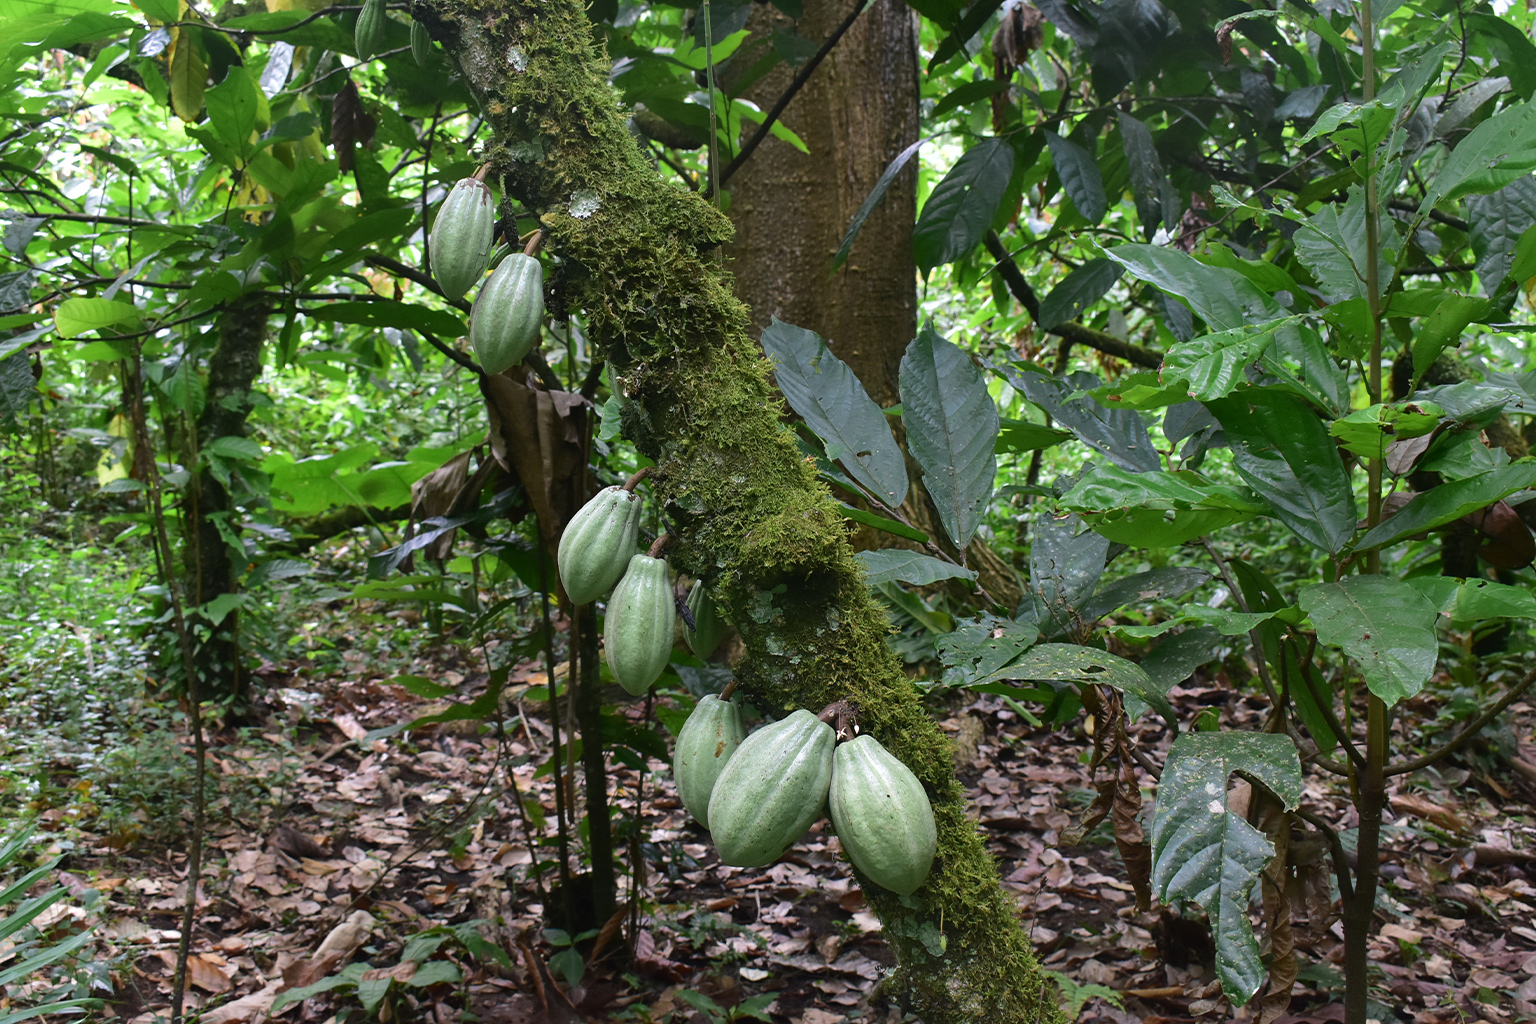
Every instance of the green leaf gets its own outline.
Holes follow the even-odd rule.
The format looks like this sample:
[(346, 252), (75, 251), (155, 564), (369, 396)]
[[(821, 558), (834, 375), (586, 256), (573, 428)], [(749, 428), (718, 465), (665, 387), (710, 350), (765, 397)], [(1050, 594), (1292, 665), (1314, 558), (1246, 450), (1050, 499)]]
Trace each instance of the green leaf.
[(1457, 145), (1430, 184), (1418, 210), (1419, 217), (1423, 217), (1438, 204), (1472, 194), (1495, 192), (1536, 169), (1536, 103), (1525, 102), (1512, 105), (1480, 124)]
[(927, 543), (929, 538), (924, 532), (898, 521), (879, 516), (873, 513), (839, 502), (838, 511), (846, 519), (863, 524), (893, 535), (902, 537), (922, 543)]
[(1176, 192), (1171, 188), (1150, 131), (1144, 122), (1124, 111), (1118, 111), (1117, 116), (1126, 163), (1131, 179), (1138, 217), (1146, 237), (1150, 237), (1160, 223), (1171, 232), (1176, 227), (1179, 214)]
[(1239, 1006), (1249, 1001), (1267, 974), (1248, 917), (1252, 889), (1275, 850), (1261, 832), (1228, 807), (1229, 776), (1239, 771), (1263, 784), (1288, 810), (1297, 807), (1304, 786), (1295, 747), (1287, 736), (1261, 733), (1190, 732), (1177, 738), (1164, 766), (1150, 832), (1152, 859), (1151, 881), (1158, 898), (1165, 903), (1187, 898), (1208, 912), (1217, 944), (1216, 971), (1226, 997)]
[(1331, 553), (1338, 553), (1354, 534), (1358, 517), (1350, 481), (1335, 444), (1317, 413), (1297, 398), (1285, 393), (1255, 391), (1205, 404), (1222, 426), (1233, 453), (1233, 465), (1241, 477), (1268, 502), (1278, 519), (1304, 540)]
[(140, 321), (139, 311), (131, 304), (98, 298), (70, 298), (61, 303), (55, 312), (55, 324), (61, 337), (68, 339), (79, 337), (88, 331), (99, 330), (119, 325), (128, 327), (137, 326)]
[(933, 135), (913, 143), (896, 156), (886, 168), (852, 219), (832, 263), (832, 270), (840, 268), (849, 256), (853, 244), (869, 215), (884, 197), (893, 181), (924, 143), (931, 140)]
[(1092, 153), (1071, 139), (1064, 138), (1046, 129), (1045, 138), (1051, 151), (1053, 163), (1065, 191), (1079, 214), (1091, 225), (1097, 224), (1107, 211), (1107, 201), (1100, 169)]
[(977, 572), (936, 557), (899, 549), (881, 549), (856, 552), (856, 556), (866, 567), (867, 581), (872, 585), (888, 582), (900, 582), (921, 586), (952, 578), (975, 580)]
[(222, 141), (243, 159), (253, 150), (252, 135), (256, 128), (258, 116), (265, 105), (264, 98), (244, 67), (235, 65), (228, 68), (223, 81), (206, 92), (205, 103), (210, 123)]
[(435, 683), (425, 677), (412, 675), (399, 675), (388, 681), (392, 684), (400, 686), (415, 695), (428, 699), (440, 699), (454, 696), (459, 692), (455, 689)]
[(1485, 316), (1490, 308), (1486, 299), (1450, 294), (1443, 300), (1435, 311), (1421, 326), (1412, 346), (1412, 355), (1415, 381), (1420, 380), (1445, 348), (1459, 346), (1463, 330), (1471, 323)]
[(1109, 291), (1124, 272), (1124, 268), (1111, 260), (1098, 258), (1086, 262), (1073, 270), (1053, 288), (1041, 303), (1037, 324), (1042, 330), (1049, 330), (1064, 322), (1076, 319)]
[(1536, 462), (1522, 462), (1473, 476), (1445, 483), (1418, 494), (1394, 514), (1384, 520), (1359, 539), (1354, 548), (1361, 551), (1387, 545), (1456, 520), (1462, 516), (1486, 507), (1517, 491), (1536, 485)]
[(462, 318), (452, 312), (391, 300), (380, 300), (369, 302), (335, 302), (321, 306), (307, 307), (302, 310), (307, 317), (321, 321), (384, 327), (406, 328), (449, 337), (465, 335), (467, 329)]
[(1138, 697), (1158, 712), (1173, 730), (1177, 730), (1177, 717), (1164, 691), (1136, 664), (1112, 654), (1073, 644), (1046, 643), (1033, 646), (1016, 662), (979, 679), (973, 685), (1007, 680), (1072, 682), (1083, 685), (1102, 684)]
[(983, 78), (976, 81), (967, 82), (959, 85), (937, 102), (927, 116), (931, 124), (944, 115), (952, 111), (1009, 91), (1012, 84), (1010, 80), (1005, 79)]
[(450, 961), (442, 960), (434, 960), (423, 963), (406, 983), (410, 987), (423, 988), (438, 984), (456, 984), (463, 978), (458, 967)]
[(990, 228), (1011, 178), (1014, 164), (1014, 150), (1007, 140), (995, 137), (986, 139), (965, 152), (930, 194), (922, 209), (913, 233), (914, 257), (924, 275), (934, 268), (965, 256), (979, 245)]
[(1443, 411), (1432, 403), (1421, 404), (1378, 405), (1357, 411), (1332, 423), (1329, 429), (1331, 435), (1338, 438), (1349, 451), (1366, 459), (1384, 459), (1386, 447), (1394, 441), (1410, 439), (1428, 434), (1440, 423)]
[(1458, 623), (1467, 623), (1496, 618), (1536, 619), (1536, 597), (1528, 587), (1502, 584), (1480, 579), (1467, 579), (1456, 586), (1453, 593), (1454, 598), (1450, 614), (1452, 620)]
[(1028, 452), (1055, 447), (1073, 436), (1071, 432), (1044, 426), (1024, 420), (1002, 417), (1000, 421), (1000, 431), (994, 450), (1000, 454), (1007, 452)]
[(978, 618), (957, 624), (954, 631), (936, 640), (937, 649), (946, 669), (943, 680), (946, 685), (968, 685), (971, 681), (990, 675), (1013, 661), (1038, 639), (1038, 630), (1034, 621), (1006, 619), (985, 613)]
[(1319, 640), (1340, 648), (1359, 664), (1370, 690), (1390, 706), (1417, 693), (1433, 674), (1439, 649), (1435, 628), (1437, 609), (1416, 589), (1401, 580), (1372, 574), (1348, 577), (1336, 583), (1315, 584), (1302, 589), (1299, 602), (1314, 624)]
[(939, 44), (928, 64), (927, 71), (930, 76), (951, 57), (957, 54), (978, 34), (1001, 5), (1004, 0), (975, 0), (954, 28)]
[(825, 443), (828, 458), (841, 463), (846, 470), (888, 507), (896, 507), (905, 499), (909, 486), (903, 454), (885, 418), (848, 366), (835, 356), (820, 337), (813, 332), (775, 319), (761, 334), (761, 344), (775, 365), (775, 377), (790, 406)]
[(1240, 327), (1204, 335), (1172, 346), (1164, 357), (1162, 379), (1171, 383), (1181, 379), (1187, 383), (1187, 395), (1204, 402), (1224, 397), (1240, 386), (1247, 386), (1245, 372), (1270, 346), (1278, 329), (1292, 320), (1272, 321), (1259, 327)]
[(1203, 534), (1256, 517), (1269, 509), (1261, 500), (1241, 489), (1213, 484), (1192, 470), (1132, 472), (1114, 465), (1094, 464), (1060, 500), (1059, 507), (1079, 513), (1093, 530), (1109, 540), (1143, 548), (1171, 547)]
[(223, 436), (214, 439), (203, 445), (202, 450), (207, 453), (230, 459), (258, 462), (264, 458), (264, 451), (259, 444), (248, 438), (237, 436)]
[(1035, 370), (1003, 364), (993, 366), (1014, 388), (1089, 446), (1116, 464), (1133, 471), (1154, 471), (1162, 468), (1162, 459), (1150, 438), (1145, 423), (1139, 414), (1131, 409), (1107, 408), (1087, 396), (1104, 385), (1099, 378), (1084, 371), (1058, 378)]
[(1471, 198), (1466, 205), (1472, 249), (1477, 261), (1476, 272), (1485, 295), (1493, 296), (1508, 277), (1521, 236), (1529, 231), (1536, 222), (1536, 178), (1528, 176), (1518, 179), (1497, 192)]
[(1222, 331), (1260, 324), (1283, 317), (1286, 313), (1273, 299), (1240, 273), (1226, 268), (1208, 266), (1180, 251), (1163, 247), (1134, 243), (1107, 250), (1106, 254), (1139, 278), (1186, 300), (1200, 317), (1214, 330)]
[(1189, 400), (1184, 381), (1177, 378), (1170, 378), (1171, 384), (1164, 384), (1157, 373), (1148, 371), (1125, 375), (1089, 392), (1094, 401), (1107, 408), (1144, 411), (1183, 404)]
[(1001, 422), (982, 375), (968, 354), (938, 335), (931, 326), (925, 326), (908, 347), (899, 368), (900, 393), (909, 449), (923, 471), (923, 481), (949, 537), (960, 550), (969, 544), (991, 499), (997, 466), (994, 449)]

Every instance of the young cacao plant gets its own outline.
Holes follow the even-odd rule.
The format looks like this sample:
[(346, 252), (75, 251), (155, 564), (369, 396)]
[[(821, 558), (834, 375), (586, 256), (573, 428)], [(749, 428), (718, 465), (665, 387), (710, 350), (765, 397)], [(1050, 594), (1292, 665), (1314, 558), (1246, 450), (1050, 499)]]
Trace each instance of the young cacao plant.
[(673, 765), (674, 776), (680, 797), (689, 813), (704, 827), (709, 828), (709, 803), (718, 777), (743, 740), (744, 732), (738, 707), (723, 695), (719, 697), (711, 694), (703, 696), (677, 736)]
[(601, 490), (574, 515), (562, 533), (557, 552), (558, 573), (568, 596), (577, 605), (588, 603), (608, 592), (623, 576), (635, 551), (642, 510), (639, 494), (616, 484)]
[(832, 775), (835, 733), (832, 727), (802, 708), (746, 737), (724, 766), (711, 794), (708, 813), (711, 835), (723, 864), (757, 868), (773, 862), (823, 813)]
[(470, 323), (470, 341), (484, 372), (491, 375), (498, 374), (519, 363), (535, 346), (539, 338), (544, 312), (542, 265), (536, 257), (516, 252), (506, 257), (482, 287), (471, 310)]
[(920, 781), (908, 767), (888, 752), (874, 737), (866, 733), (839, 745), (835, 752), (828, 800), (831, 818), (843, 848), (854, 866), (873, 882), (904, 896), (919, 888), (928, 875), (937, 847), (936, 826), (931, 804)]
[(616, 680), (632, 695), (642, 696), (661, 674), (670, 660), (677, 613), (668, 564), (665, 559), (637, 553), (631, 558), (628, 569), (608, 600), (604, 627), (604, 648), (606, 661)]
[(358, 60), (367, 60), (376, 54), (383, 41), (386, 17), (385, 0), (364, 0), (355, 28), (354, 42)]
[(725, 634), (725, 624), (713, 599), (703, 587), (702, 581), (695, 581), (687, 599), (686, 604), (693, 618), (695, 628), (683, 630), (686, 640), (693, 653), (700, 658), (707, 660), (718, 647)]
[(496, 203), (488, 185), (470, 176), (455, 183), (440, 207), (430, 235), (430, 267), (445, 296), (451, 300), (460, 298), (482, 279), (494, 239), (496, 216)]

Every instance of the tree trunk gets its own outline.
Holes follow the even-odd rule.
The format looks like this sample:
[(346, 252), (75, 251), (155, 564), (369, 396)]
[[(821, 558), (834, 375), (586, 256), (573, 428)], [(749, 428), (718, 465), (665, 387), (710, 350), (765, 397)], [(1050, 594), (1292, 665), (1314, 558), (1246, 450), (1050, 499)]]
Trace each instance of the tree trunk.
[[(217, 321), (217, 342), (210, 358), (205, 402), (197, 423), (195, 442), (198, 449), (221, 437), (245, 437), (252, 387), (261, 370), (261, 354), (272, 304), (267, 297), (254, 297), (230, 307)], [(231, 514), (236, 508), (224, 483), (206, 467), (195, 474), (188, 494), (184, 554), (189, 609), (200, 607), (221, 596), (236, 593), (244, 562), (243, 552), (232, 550), (238, 539), (239, 528)], [(249, 678), (242, 665), (238, 642), (239, 610), (234, 608), (216, 625), (209, 627), (208, 618), (195, 619), (196, 631), (195, 663), (203, 698), (228, 702), (238, 716), (249, 706)]]
[(593, 45), (593, 28), (578, 0), (453, 0), (434, 6), (433, 19), (495, 133), (488, 153), (505, 192), (539, 213), (569, 307), (584, 309), (588, 332), (625, 384), (624, 433), (658, 464), (649, 482), (677, 537), (673, 560), (680, 569), (707, 581), (737, 623), (748, 653), (737, 669), (742, 684), (762, 706), (819, 708), (847, 697), (860, 708), (862, 725), (915, 771), (934, 799), (940, 849), (932, 875), (915, 895), (902, 898), (871, 884), (864, 889), (900, 962), (886, 989), (930, 1024), (1061, 1022), (1053, 988), (1039, 969), (954, 776), (951, 748), (886, 645), (887, 618), (868, 590), (834, 504), (780, 422), (784, 406), (768, 380), (768, 367), (746, 332), (750, 322), (714, 252), (732, 235), (728, 221), (683, 187), (662, 182), (638, 148), (607, 79), (608, 61)]
[[(736, 236), (727, 249), (738, 295), (751, 309), (753, 337), (776, 318), (815, 331), (852, 370), (881, 408), (899, 404), (899, 364), (917, 329), (917, 274), (911, 240), (916, 208), (916, 162), (909, 162), (865, 221), (847, 262), (833, 275), (832, 260), (851, 221), (893, 158), (919, 138), (918, 63), (915, 15), (902, 0), (874, 0), (791, 101), (780, 120), (806, 144), (809, 154), (770, 135), (725, 185)], [(790, 30), (821, 44), (862, 0), (835, 0), (807, 6), (803, 17), (794, 22), (770, 4), (756, 6), (748, 25), (759, 44), (742, 47), (723, 76), (725, 89), (732, 89), (731, 70), (751, 67), (766, 49), (774, 30)], [(979, 585), (1011, 614), (1023, 595), (1012, 569), (979, 539), (968, 547), (965, 560), (980, 572)], [(955, 557), (914, 461), (907, 459), (912, 486), (903, 513)], [(797, 69), (781, 64), (741, 94), (767, 111), (788, 88)], [(857, 540), (867, 545), (921, 547), (866, 528)]]

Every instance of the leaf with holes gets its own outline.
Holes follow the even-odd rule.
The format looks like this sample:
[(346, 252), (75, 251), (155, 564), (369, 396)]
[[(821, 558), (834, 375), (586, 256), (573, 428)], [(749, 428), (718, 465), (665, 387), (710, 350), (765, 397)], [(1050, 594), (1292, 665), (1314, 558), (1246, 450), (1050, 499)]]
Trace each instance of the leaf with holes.
[(1268, 788), (1289, 810), (1298, 806), (1303, 783), (1295, 747), (1287, 736), (1270, 734), (1196, 732), (1179, 736), (1170, 752), (1161, 777), (1151, 831), (1153, 889), (1164, 904), (1183, 898), (1202, 906), (1210, 916), (1216, 943), (1216, 970), (1227, 998), (1241, 1006), (1256, 992), (1266, 973), (1248, 916), (1251, 889), (1275, 851), (1267, 839), (1242, 817), (1227, 808), (1228, 779), (1239, 770)]

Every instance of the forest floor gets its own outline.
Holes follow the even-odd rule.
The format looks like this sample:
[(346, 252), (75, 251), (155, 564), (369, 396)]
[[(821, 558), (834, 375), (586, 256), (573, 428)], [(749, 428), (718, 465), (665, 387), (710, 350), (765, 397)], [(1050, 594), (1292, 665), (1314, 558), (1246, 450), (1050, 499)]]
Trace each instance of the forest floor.
[[(207, 758), (215, 793), (192, 943), (187, 1004), (207, 1024), (276, 1019), (298, 1024), (360, 1017), (493, 1024), (621, 1020), (699, 1024), (753, 1018), (789, 1024), (905, 1019), (871, 994), (893, 957), (832, 839), (818, 825), (778, 863), (756, 871), (719, 866), (706, 834), (678, 804), (666, 762), (650, 759), (642, 771), (610, 761), (610, 795), (623, 822), (639, 812), (645, 878), (621, 877), (620, 910), (594, 938), (549, 931), (543, 909), (557, 880), (550, 866), (556, 807), (547, 706), (523, 698), (546, 681), (540, 664), (519, 664), (504, 690), (507, 732), (499, 737), (476, 721), (442, 724), (369, 741), (366, 733), (441, 709), (373, 670), (360, 650), (342, 653), (343, 670), (315, 676), (298, 663), (264, 667), (260, 726), (214, 733)], [(1107, 823), (1072, 847), (1061, 843), (1094, 795), (1082, 722), (1055, 730), (1032, 725), (996, 697), (932, 708), (954, 741), (978, 821), (1045, 967), (1083, 989), (1082, 1022), (1251, 1021), (1259, 1002), (1237, 1011), (1216, 993), (1210, 933), (1201, 917), (1139, 911)], [(1374, 957), (1379, 1020), (1424, 1023), (1536, 1021), (1536, 776), (1536, 709), (1527, 701), (1511, 708), (1512, 747), (1499, 759), (1485, 750), (1440, 770), (1395, 779)], [(77, 898), (42, 920), (55, 933), (92, 924), (106, 1017), (142, 1024), (167, 1016), (188, 869), (183, 851), (157, 834), (97, 833), (77, 802), (44, 810), (44, 834), (69, 854), (63, 879)], [(1282, 1023), (1342, 1021), (1341, 947), (1329, 891), (1291, 893), (1301, 977)], [(472, 698), (486, 681), (458, 647), (427, 648), (405, 669)], [(1193, 681), (1170, 695), (1183, 713), (1214, 705), (1226, 719), (1254, 726), (1261, 714), (1222, 680)], [(1342, 829), (1353, 824), (1345, 790), (1310, 774), (1305, 805)], [(1170, 739), (1151, 715), (1131, 732), (1157, 758)], [(633, 831), (619, 830), (621, 872), (630, 870)], [(629, 713), (639, 725), (648, 705), (632, 701)], [(1326, 875), (1301, 868), (1300, 883)]]

